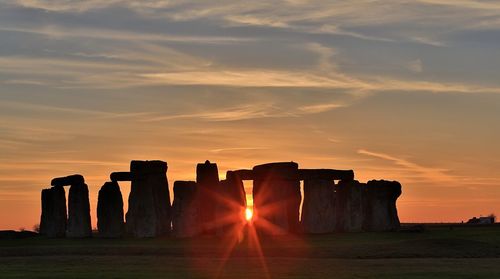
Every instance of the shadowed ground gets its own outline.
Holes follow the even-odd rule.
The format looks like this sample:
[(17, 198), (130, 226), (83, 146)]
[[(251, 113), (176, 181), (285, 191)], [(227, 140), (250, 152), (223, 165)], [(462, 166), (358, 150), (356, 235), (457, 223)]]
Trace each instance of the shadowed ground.
[(236, 245), (226, 262), (224, 256), (229, 244), (223, 241), (208, 237), (194, 240), (156, 239), (137, 240), (133, 239), (114, 240), (98, 239), (48, 239), (40, 238), (9, 240), (0, 240), (0, 278), (206, 278), (220, 277), (225, 278), (266, 278), (266, 273), (272, 278), (500, 278), (500, 226), (476, 227), (463, 227), (433, 226), (423, 233), (357, 233), (322, 235), (317, 236), (268, 238), (261, 241), (265, 258), (263, 263), (254, 244), (245, 240)]

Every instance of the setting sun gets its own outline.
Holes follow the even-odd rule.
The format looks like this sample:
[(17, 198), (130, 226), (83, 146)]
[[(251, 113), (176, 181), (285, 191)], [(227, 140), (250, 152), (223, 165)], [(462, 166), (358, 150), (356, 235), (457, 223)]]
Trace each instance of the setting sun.
[(251, 221), (253, 216), (253, 210), (250, 208), (246, 208), (245, 213), (245, 217), (247, 221)]

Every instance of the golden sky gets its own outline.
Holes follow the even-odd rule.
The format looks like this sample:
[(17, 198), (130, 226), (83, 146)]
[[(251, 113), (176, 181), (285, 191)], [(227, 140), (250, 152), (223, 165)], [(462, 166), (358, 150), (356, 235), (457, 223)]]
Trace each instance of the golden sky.
[[(226, 171), (274, 161), (297, 161), (301, 168), (354, 169), (358, 180), (381, 179), (399, 180), (403, 185), (403, 194), (397, 203), (402, 222), (445, 222), (466, 220), (473, 216), (500, 213), (500, 128), (500, 4), (493, 1), (392, 0), (388, 1), (299, 1), (223, 1), (215, 5), (202, 1), (131, 1), (12, 0), (0, 2), (0, 229), (30, 228), (39, 222), (41, 189), (48, 187), (51, 178), (76, 173), (84, 174), (90, 189), (91, 213), (94, 219), (98, 190), (109, 178), (109, 172), (127, 170), (131, 159), (157, 159), (167, 161), (170, 187), (177, 180), (194, 179), (196, 164), (207, 159), (217, 163), (222, 178)], [(126, 201), (130, 185), (121, 184)]]

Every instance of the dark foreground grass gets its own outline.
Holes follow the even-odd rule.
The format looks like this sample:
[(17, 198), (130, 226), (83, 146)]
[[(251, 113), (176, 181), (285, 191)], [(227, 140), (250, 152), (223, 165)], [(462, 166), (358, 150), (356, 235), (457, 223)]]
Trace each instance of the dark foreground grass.
[(217, 278), (267, 278), (307, 278), (500, 278), (500, 227), (457, 227), (451, 230), (446, 226), (432, 228), (423, 233), (359, 233), (261, 239), (264, 258), (259, 257), (259, 250), (245, 239), (232, 250), (229, 257), (224, 256), (229, 245), (226, 241), (213, 238), (204, 238), (191, 240), (159, 239), (135, 240), (131, 239), (112, 240), (100, 239), (84, 239), (80, 240), (35, 238), (18, 240), (0, 240), (0, 278)]

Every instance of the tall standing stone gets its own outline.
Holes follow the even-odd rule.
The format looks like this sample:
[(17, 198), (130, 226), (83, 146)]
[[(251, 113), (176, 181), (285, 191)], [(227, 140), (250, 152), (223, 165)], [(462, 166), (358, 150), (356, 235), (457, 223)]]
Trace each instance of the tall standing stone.
[(61, 186), (58, 186), (42, 190), (41, 199), (42, 205), (42, 209), (40, 225), (40, 234), (53, 238), (60, 237), (64, 237), (66, 234), (67, 217), (65, 189)]
[(131, 190), (129, 198), (129, 208), (126, 217), (126, 226), (127, 232), (136, 237), (153, 237), (170, 234), (171, 226), (171, 213), (170, 196), (168, 188), (168, 183), (166, 174), (167, 170), (167, 163), (162, 161), (131, 161)]
[(226, 180), (220, 181), (219, 192), (220, 194), (216, 204), (216, 219), (218, 223), (217, 230), (217, 235), (222, 236), (231, 236), (238, 237), (242, 234), (245, 223), (246, 197), (243, 181), (241, 179), (234, 171), (228, 171), (226, 174)]
[(172, 218), (173, 236), (180, 238), (192, 237), (198, 235), (200, 232), (200, 225), (198, 222), (198, 208), (196, 198), (197, 184), (193, 181), (175, 181), (173, 190), (174, 192), (174, 199), (172, 207)]
[(90, 207), (88, 186), (84, 183), (80, 183), (76, 184), (73, 184), (70, 186), (68, 198), (68, 213), (69, 217), (68, 220), (67, 237), (74, 238), (80, 238), (91, 237), (92, 233), (90, 213)]
[(304, 181), (304, 199), (302, 209), (302, 215), (301, 220), (302, 228), (304, 233), (315, 233), (313, 234), (327, 233), (335, 231), (336, 223), (336, 200), (335, 185), (333, 180), (319, 179), (308, 179)]
[(124, 221), (123, 200), (120, 188), (117, 182), (113, 181), (114, 182), (106, 182), (101, 188), (98, 195), (97, 212), (97, 216), (98, 220), (97, 225), (100, 237), (108, 238), (117, 238), (122, 236), (124, 232)]
[(216, 204), (219, 193), (218, 194), (219, 178), (217, 164), (211, 163), (207, 160), (205, 163), (197, 165), (196, 174), (197, 175), (196, 180), (198, 186), (197, 197), (197, 202), (200, 210), (199, 213), (199, 220), (202, 228), (202, 232), (208, 234), (214, 234), (217, 223), (215, 212)]
[(338, 231), (345, 232), (358, 232), (363, 230), (363, 196), (366, 184), (361, 183), (355, 180), (349, 181), (343, 181), (341, 180), (336, 188), (336, 226)]
[(298, 165), (293, 162), (286, 162), (284, 163), (273, 163), (256, 166), (252, 169), (254, 177), (253, 184), (254, 214), (255, 217), (254, 222), (260, 233), (275, 235), (290, 233), (296, 233), (300, 231), (299, 216), (299, 209), (301, 200), (300, 183), (298, 173)]
[(396, 203), (397, 198), (401, 195), (401, 184), (396, 181), (372, 180), (367, 183), (366, 189), (364, 229), (367, 231), (394, 231), (399, 229), (400, 223), (397, 212)]

